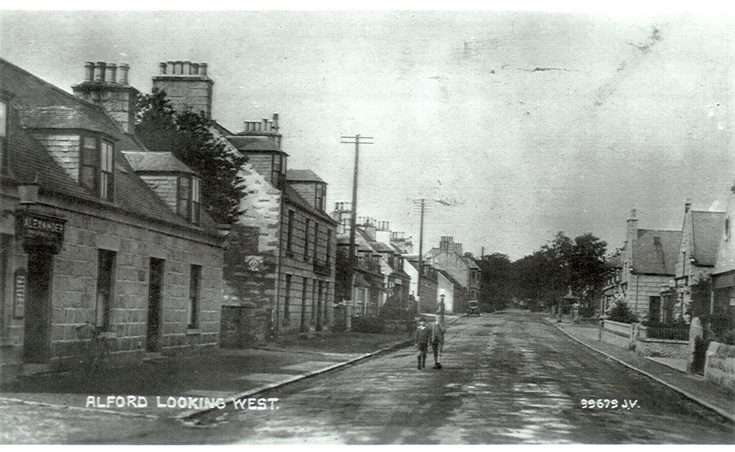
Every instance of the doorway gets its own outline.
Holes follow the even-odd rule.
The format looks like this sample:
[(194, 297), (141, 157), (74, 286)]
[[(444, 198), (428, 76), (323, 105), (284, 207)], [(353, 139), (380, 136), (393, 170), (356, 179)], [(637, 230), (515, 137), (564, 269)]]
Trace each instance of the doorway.
[(39, 247), (28, 254), (27, 289), (24, 311), (24, 327), (23, 362), (28, 363), (41, 364), (48, 363), (50, 356), (51, 304), (51, 283), (53, 275), (53, 256), (51, 248)]
[(146, 352), (156, 352), (160, 351), (161, 326), (161, 310), (163, 293), (164, 271), (164, 265), (165, 261), (163, 259), (151, 258), (149, 268), (149, 285), (148, 308), (147, 324), (146, 345)]

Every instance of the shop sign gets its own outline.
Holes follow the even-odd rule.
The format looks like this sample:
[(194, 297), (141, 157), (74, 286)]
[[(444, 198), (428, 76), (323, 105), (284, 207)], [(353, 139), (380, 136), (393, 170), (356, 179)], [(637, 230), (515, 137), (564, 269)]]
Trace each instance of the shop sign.
[(30, 212), (23, 212), (18, 215), (17, 231), (17, 235), (22, 239), (24, 248), (34, 248), (42, 246), (53, 248), (53, 253), (58, 253), (63, 243), (66, 220), (61, 218), (38, 214)]

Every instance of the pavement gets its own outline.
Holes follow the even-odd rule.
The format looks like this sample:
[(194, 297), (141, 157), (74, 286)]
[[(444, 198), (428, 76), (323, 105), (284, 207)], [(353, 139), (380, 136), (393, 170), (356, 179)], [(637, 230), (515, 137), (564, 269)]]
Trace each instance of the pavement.
[(584, 323), (575, 324), (566, 319), (560, 323), (554, 318), (544, 318), (547, 322), (555, 326), (569, 337), (591, 349), (676, 391), (693, 401), (715, 412), (735, 423), (735, 394), (730, 390), (705, 379), (699, 375), (687, 373), (685, 359), (645, 357), (627, 349), (603, 342), (599, 340), (599, 328), (596, 324)]
[[(92, 374), (80, 372), (56, 372), (26, 376), (0, 386), (0, 406), (11, 407), (21, 404), (25, 406), (67, 408), (73, 410), (88, 410), (134, 417), (185, 419), (255, 395), (413, 344), (413, 333), (346, 333), (335, 333), (284, 343), (270, 343), (252, 349), (214, 349), (197, 356), (187, 355), (160, 359), (117, 368), (99, 370)], [(452, 322), (461, 317), (446, 315), (446, 322)]]

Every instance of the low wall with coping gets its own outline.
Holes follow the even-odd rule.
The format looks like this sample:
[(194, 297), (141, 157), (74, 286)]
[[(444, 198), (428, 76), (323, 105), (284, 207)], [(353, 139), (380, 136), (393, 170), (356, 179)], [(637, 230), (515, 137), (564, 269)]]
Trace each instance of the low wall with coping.
[(648, 357), (660, 357), (686, 359), (689, 352), (688, 341), (657, 339), (637, 338), (635, 345), (635, 350), (637, 354)]
[(704, 374), (705, 379), (710, 380), (719, 385), (735, 391), (735, 346), (715, 342), (711, 342), (707, 350)]

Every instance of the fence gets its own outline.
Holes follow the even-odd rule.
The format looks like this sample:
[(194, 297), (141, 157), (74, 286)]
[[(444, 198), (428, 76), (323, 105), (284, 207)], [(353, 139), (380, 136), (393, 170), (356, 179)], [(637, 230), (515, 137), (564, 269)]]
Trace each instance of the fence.
[(654, 326), (640, 326), (639, 329), (640, 333), (640, 337), (652, 339), (678, 340), (685, 341), (689, 340), (689, 327), (676, 327)]

